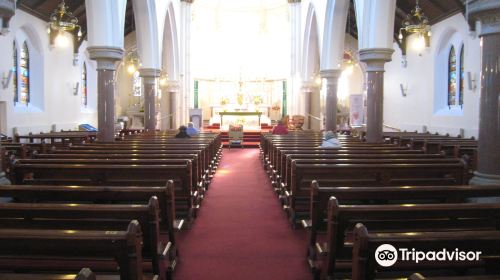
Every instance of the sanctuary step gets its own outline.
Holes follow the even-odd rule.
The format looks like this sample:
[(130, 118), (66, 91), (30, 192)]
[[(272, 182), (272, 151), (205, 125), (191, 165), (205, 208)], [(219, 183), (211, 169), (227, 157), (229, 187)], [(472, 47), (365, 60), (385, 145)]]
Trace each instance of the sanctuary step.
[[(258, 147), (260, 142), (260, 138), (261, 132), (255, 131), (254, 132), (248, 131), (244, 131), (243, 142), (243, 147)], [(221, 134), (221, 140), (224, 146), (224, 147), (228, 147), (229, 137), (227, 131), (222, 131)]]

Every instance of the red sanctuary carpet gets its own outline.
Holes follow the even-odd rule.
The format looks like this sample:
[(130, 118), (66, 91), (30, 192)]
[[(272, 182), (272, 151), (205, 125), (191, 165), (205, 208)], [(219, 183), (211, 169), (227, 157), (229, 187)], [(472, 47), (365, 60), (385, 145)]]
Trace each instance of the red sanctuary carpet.
[(180, 255), (180, 261), (174, 274), (175, 279), (185, 280), (189, 279), (218, 280), (229, 279), (240, 280), (253, 279), (264, 280), (269, 279), (300, 280), (313, 278), (306, 263), (306, 238), (305, 231), (292, 229), (273, 191), (260, 162), (258, 149), (241, 149), (236, 148), (229, 150), (225, 149), (222, 160), (198, 215), (193, 224), (192, 229), (181, 233), (178, 240)]

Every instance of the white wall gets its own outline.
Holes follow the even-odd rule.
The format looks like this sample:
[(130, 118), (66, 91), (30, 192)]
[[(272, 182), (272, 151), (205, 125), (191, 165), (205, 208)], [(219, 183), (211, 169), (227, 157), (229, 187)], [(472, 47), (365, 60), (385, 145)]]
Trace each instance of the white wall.
[[(450, 39), (456, 43), (458, 37), (462, 39), (465, 46), (464, 61), (465, 73), (472, 72), (475, 76), (479, 87), (480, 57), (479, 39), (469, 36), (467, 24), (462, 14), (458, 14), (432, 26), (431, 46), (420, 55), (411, 49), (411, 40), (407, 53), (407, 68), (402, 67), (401, 49), (394, 43), (395, 52), (392, 57), (392, 61), (386, 64), (386, 69), (384, 85), (384, 123), (389, 125), (408, 130), (421, 130), (425, 124), (430, 132), (449, 133), (456, 136), (460, 133), (460, 129), (465, 129), (465, 137), (478, 136), (479, 112), (479, 98), (480, 93), (478, 88), (472, 91), (468, 89), (467, 74), (465, 78), (464, 104), (463, 109), (436, 108), (436, 98), (442, 98), (447, 95), (447, 84), (446, 67), (439, 59), (438, 55), (440, 48), (450, 43)], [(408, 89), (406, 98), (401, 95), (400, 83)], [(455, 47), (458, 58), (460, 50)], [(450, 37), (451, 32), (457, 33)]]
[[(7, 89), (0, 88), (0, 101), (6, 101), (6, 131), (8, 135), (12, 135), (13, 128), (17, 127), (20, 133), (49, 131), (54, 124), (57, 129), (74, 129), (79, 123), (89, 123), (96, 126), (96, 115), (97, 96), (95, 64), (87, 58), (83, 50), (87, 49), (85, 41), (80, 48), (78, 66), (73, 66), (73, 49), (71, 45), (64, 49), (49, 47), (49, 37), (47, 33), (47, 23), (18, 9), (15, 16), (10, 21), (10, 33), (5, 36), (0, 36), (0, 72), (6, 75), (13, 66), (12, 51), (13, 40), (23, 40), (27, 35), (34, 46), (39, 47), (38, 51), (39, 59), (33, 62), (40, 66), (40, 71), (36, 71), (35, 65), (31, 65), (32, 69), (30, 74), (31, 84), (31, 94), (34, 99), (43, 97), (43, 101), (39, 102), (40, 106), (28, 106), (18, 103), (14, 107), (14, 92), (12, 79)], [(86, 60), (87, 68), (88, 104), (86, 108), (82, 105), (81, 86), (76, 97), (73, 93), (73, 88), (77, 82), (81, 82), (82, 65)], [(22, 45), (23, 41), (18, 41), (18, 45)]]

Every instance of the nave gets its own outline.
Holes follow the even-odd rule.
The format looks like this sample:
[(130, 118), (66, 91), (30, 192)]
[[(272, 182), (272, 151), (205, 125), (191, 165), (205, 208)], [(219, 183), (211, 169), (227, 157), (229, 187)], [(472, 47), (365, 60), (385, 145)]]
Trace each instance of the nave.
[(262, 167), (258, 149), (225, 149), (219, 168), (215, 175), (200, 212), (192, 229), (181, 234), (179, 240), (182, 260), (174, 276), (178, 279), (288, 279), (293, 280), (310, 279), (311, 275), (307, 267), (304, 256), (305, 250), (305, 232), (291, 229), (285, 214), (281, 209), (281, 205), (274, 194), (270, 183)]

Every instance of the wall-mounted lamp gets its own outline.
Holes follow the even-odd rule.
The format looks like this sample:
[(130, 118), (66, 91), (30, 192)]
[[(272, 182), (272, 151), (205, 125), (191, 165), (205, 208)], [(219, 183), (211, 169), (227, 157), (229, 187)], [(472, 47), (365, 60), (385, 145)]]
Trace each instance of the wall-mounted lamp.
[(79, 87), (79, 82), (76, 82), (75, 86), (73, 88), (73, 93), (75, 96), (78, 95)]
[(2, 85), (3, 89), (6, 89), (10, 83), (11, 80), (14, 72), (14, 70), (12, 69), (8, 71), (8, 74), (4, 73), (3, 72), (2, 81)]
[(475, 73), (471, 73), (469, 70), (467, 73), (468, 85), (468, 89), (472, 91), (475, 91), (477, 87), (475, 75)]
[(408, 86), (405, 87), (403, 84), (400, 84), (400, 88), (402, 96), (405, 97), (407, 96), (408, 88)]

